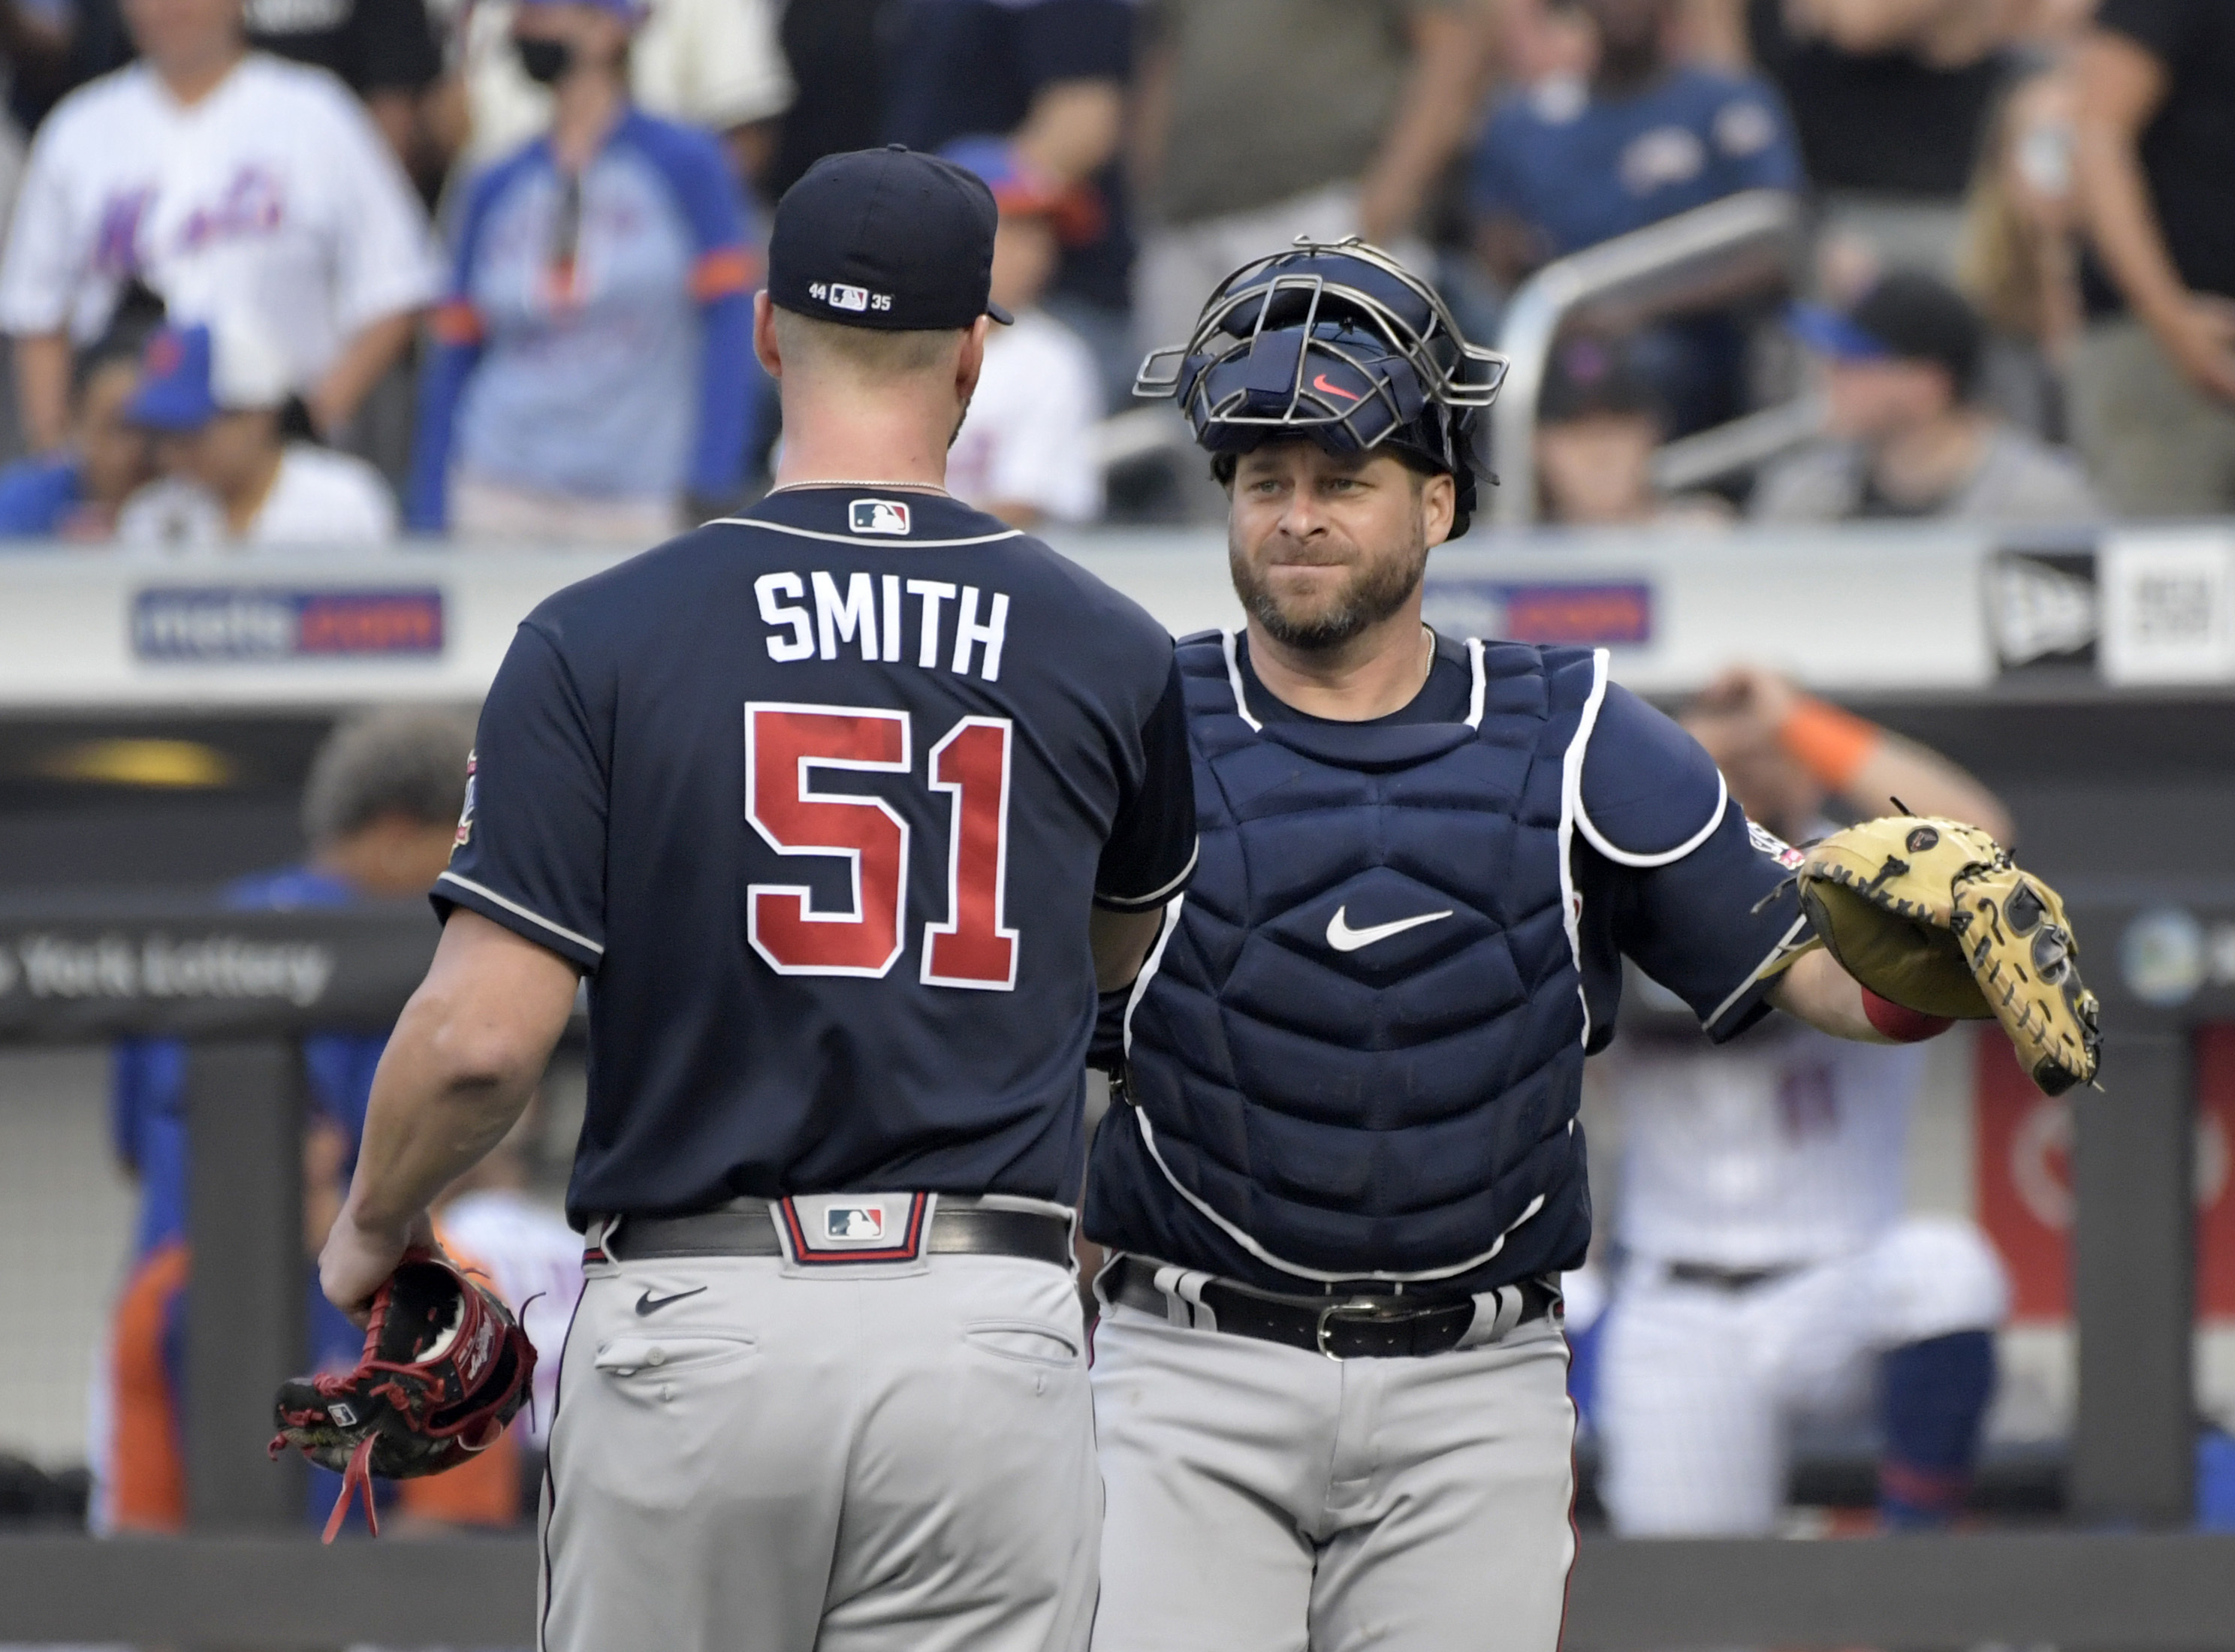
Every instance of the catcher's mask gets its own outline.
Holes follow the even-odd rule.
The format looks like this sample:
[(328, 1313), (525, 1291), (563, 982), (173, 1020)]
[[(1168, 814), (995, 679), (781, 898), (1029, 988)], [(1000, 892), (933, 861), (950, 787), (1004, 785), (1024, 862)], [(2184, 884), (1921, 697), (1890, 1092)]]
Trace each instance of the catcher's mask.
[(1465, 532), (1477, 500), (1472, 419), (1493, 401), (1508, 366), (1504, 356), (1467, 343), (1439, 295), (1385, 252), (1354, 238), (1330, 245), (1300, 238), (1294, 249), (1243, 266), (1214, 290), (1186, 344), (1150, 352), (1136, 377), (1135, 396), (1176, 400), (1224, 480), (1235, 456), (1285, 436), (1306, 436), (1332, 453), (1366, 452), (1386, 446), (1410, 463), (1452, 475), (1457, 486), (1452, 538)]

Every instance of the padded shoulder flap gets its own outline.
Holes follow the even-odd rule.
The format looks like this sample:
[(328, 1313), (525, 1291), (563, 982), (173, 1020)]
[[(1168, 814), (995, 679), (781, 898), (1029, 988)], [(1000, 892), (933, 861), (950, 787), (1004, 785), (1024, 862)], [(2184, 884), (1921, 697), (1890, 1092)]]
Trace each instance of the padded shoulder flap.
[(1703, 748), (1674, 721), (1619, 685), (1609, 683), (1587, 735), (1575, 825), (1586, 839), (1606, 857), (1627, 867), (1655, 867), (1679, 861), (1707, 839), (1720, 823), (1729, 802), (1724, 778)]

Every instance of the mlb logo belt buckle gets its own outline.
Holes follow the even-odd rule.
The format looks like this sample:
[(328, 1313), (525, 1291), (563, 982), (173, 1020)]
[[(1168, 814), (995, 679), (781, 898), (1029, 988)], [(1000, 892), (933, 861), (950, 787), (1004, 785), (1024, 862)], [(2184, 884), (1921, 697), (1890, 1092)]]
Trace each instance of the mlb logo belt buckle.
[(923, 1254), (936, 1196), (924, 1193), (849, 1194), (795, 1196), (777, 1201), (772, 1207), (790, 1260), (802, 1267), (916, 1262)]

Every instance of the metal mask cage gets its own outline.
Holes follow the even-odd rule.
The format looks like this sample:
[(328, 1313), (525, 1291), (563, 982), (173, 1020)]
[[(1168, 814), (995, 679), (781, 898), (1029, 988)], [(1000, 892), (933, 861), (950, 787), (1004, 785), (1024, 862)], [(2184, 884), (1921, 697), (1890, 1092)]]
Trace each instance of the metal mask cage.
[[(1492, 403), (1510, 364), (1500, 353), (1467, 342), (1439, 294), (1386, 253), (1355, 237), (1329, 244), (1300, 237), (1290, 250), (1242, 266), (1220, 284), (1185, 344), (1150, 352), (1137, 375), (1132, 393), (1144, 398), (1160, 399), (1178, 396), (1189, 358), (1204, 355), (1219, 363), (1253, 348), (1263, 332), (1296, 330), (1313, 337), (1322, 322), (1361, 324), (1381, 334), (1391, 351), (1409, 363), (1428, 399), (1454, 408), (1484, 408)], [(1394, 281), (1416, 300), (1426, 318), (1424, 327), (1380, 296), (1355, 283), (1334, 279), (1328, 269), (1285, 270), (1281, 266), (1314, 259), (1352, 260)], [(1313, 425), (1343, 422), (1338, 415), (1298, 416), (1301, 364), (1307, 351), (1299, 354), (1299, 384), (1287, 416), (1234, 421), (1262, 425)], [(1304, 311), (1272, 322), (1277, 299), (1288, 293), (1302, 298)], [(1256, 311), (1244, 330), (1228, 327), (1235, 313), (1255, 305)], [(1240, 341), (1232, 348), (1217, 343), (1222, 337)]]

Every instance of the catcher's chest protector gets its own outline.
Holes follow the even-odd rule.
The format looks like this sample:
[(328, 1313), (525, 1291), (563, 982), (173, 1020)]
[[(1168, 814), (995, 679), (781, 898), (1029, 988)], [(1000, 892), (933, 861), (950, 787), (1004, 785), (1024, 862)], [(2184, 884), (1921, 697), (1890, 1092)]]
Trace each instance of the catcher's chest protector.
[(1249, 722), (1227, 640), (1214, 633), (1181, 644), (1198, 795), (1201, 862), (1176, 927), (1135, 993), (1129, 1026), (1128, 1089), (1137, 1113), (1112, 1116), (1119, 1151), (1096, 1154), (1097, 1235), (1144, 1253), (1199, 1266), (1209, 1223), (1213, 1255), (1240, 1249), (1288, 1274), (1350, 1278), (1369, 1272), (1481, 1282), (1485, 1263), (1511, 1278), (1571, 1262), (1589, 1229), (1580, 1134), (1572, 1130), (1585, 1051), (1578, 971), (1568, 923), (1566, 761), (1593, 692), (1595, 665), (1588, 650), (1479, 644), (1473, 723), (1370, 725)]

